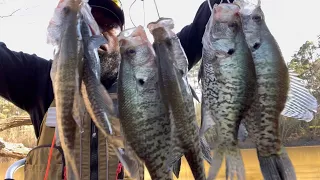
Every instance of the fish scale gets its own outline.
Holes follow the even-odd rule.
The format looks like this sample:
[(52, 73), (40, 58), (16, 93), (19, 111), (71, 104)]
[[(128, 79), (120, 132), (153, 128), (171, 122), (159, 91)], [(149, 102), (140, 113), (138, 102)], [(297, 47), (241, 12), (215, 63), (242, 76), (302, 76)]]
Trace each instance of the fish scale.
[[(161, 98), (158, 84), (157, 67), (155, 61), (155, 56), (151, 44), (147, 39), (143, 28), (140, 26), (136, 28), (133, 28), (132, 34), (128, 37), (120, 38), (120, 43), (124, 43), (120, 48), (122, 59), (119, 72), (118, 93), (120, 119), (126, 141), (135, 154), (144, 162), (152, 179), (159, 180), (172, 180), (172, 176), (169, 169), (166, 168), (164, 163), (166, 160), (169, 153), (170, 133), (170, 122), (168, 115)], [(124, 35), (126, 32), (122, 32)]]

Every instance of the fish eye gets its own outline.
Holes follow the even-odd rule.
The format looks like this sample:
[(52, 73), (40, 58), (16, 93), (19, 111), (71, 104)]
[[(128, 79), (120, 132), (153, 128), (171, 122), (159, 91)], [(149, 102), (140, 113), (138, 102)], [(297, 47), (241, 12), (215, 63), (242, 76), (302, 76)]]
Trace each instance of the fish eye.
[(138, 82), (141, 86), (144, 85), (145, 81), (142, 79), (138, 79)]
[(127, 54), (131, 55), (135, 55), (136, 53), (135, 49), (131, 48), (127, 50)]
[(255, 15), (251, 18), (255, 21), (261, 21), (262, 19), (263, 18), (259, 15)]

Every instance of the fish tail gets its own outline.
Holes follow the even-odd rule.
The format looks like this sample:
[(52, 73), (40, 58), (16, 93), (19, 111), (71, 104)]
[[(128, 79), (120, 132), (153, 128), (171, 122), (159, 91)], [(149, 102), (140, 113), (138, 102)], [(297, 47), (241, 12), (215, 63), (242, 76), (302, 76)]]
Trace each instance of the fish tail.
[(208, 175), (207, 180), (211, 180), (215, 179), (218, 173), (222, 163), (224, 155), (224, 151), (220, 149), (216, 149), (215, 151), (214, 149), (214, 153), (213, 155), (211, 164)]
[(296, 174), (294, 168), (290, 159), (283, 146), (282, 148), (282, 152), (279, 154), (274, 154), (267, 156), (263, 156), (257, 152), (258, 157), (261, 171), (265, 180), (296, 180)]
[(224, 157), (225, 157), (226, 161), (226, 179), (233, 179), (235, 175), (236, 176), (238, 180), (244, 180), (245, 178), (245, 170), (244, 165), (240, 151), (240, 150), (237, 146), (233, 146), (228, 148), (222, 147), (221, 147), (214, 151), (213, 159), (209, 172), (207, 180), (210, 180), (215, 179), (219, 171)]
[(225, 154), (226, 162), (226, 179), (233, 179), (234, 175), (236, 176), (238, 180), (244, 180), (245, 178), (245, 170), (243, 160), (240, 151), (241, 150), (237, 147), (236, 147), (230, 150), (227, 150)]
[(204, 165), (202, 156), (200, 146), (197, 146), (200, 148), (194, 148), (189, 150), (185, 155), (186, 158), (191, 169), (193, 175), (196, 180), (204, 180), (206, 179)]

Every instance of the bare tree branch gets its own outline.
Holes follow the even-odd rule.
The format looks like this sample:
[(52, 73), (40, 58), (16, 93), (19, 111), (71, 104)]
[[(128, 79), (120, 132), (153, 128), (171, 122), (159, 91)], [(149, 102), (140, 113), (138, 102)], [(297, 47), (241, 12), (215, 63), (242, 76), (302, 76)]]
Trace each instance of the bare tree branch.
[(12, 117), (7, 119), (1, 120), (2, 122), (0, 124), (0, 132), (11, 128), (22, 126), (28, 125), (32, 125), (32, 123), (29, 117), (27, 116), (19, 116), (15, 117)]
[(13, 143), (5, 142), (1, 137), (0, 140), (0, 157), (8, 157), (12, 158), (19, 159), (25, 158), (28, 153), (31, 149), (26, 147), (21, 143)]
[(12, 14), (15, 14), (18, 10), (19, 12), (20, 8), (14, 11), (9, 15), (4, 16), (0, 16), (0, 18), (4, 18), (9, 17), (14, 15)]

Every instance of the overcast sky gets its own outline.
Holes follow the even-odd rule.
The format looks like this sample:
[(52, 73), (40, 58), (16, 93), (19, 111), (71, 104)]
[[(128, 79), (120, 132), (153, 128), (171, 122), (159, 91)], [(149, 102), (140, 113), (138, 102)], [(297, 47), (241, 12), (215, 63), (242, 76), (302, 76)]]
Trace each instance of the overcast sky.
[[(17, 51), (22, 51), (26, 53), (34, 53), (42, 57), (47, 59), (52, 57), (52, 47), (46, 44), (46, 29), (58, 0), (0, 0), (0, 16), (10, 15), (14, 10), (21, 9), (12, 16), (5, 18), (0, 18), (0, 40), (7, 44), (10, 49)], [(262, 0), (262, 7), (265, 14), (267, 25), (278, 42), (285, 58), (287, 62), (305, 41), (310, 40), (315, 41), (320, 32), (320, 24), (317, 18), (319, 14), (320, 0), (314, 0), (300, 0)], [(191, 23), (200, 5), (204, 0), (157, 0), (160, 16), (173, 18), (176, 26), (175, 30), (178, 31), (186, 25)], [(143, 25), (143, 4), (141, 0), (137, 0), (131, 10), (132, 19), (136, 25)], [(158, 18), (153, 0), (145, 0), (146, 23), (157, 20)], [(133, 0), (122, 0), (124, 10), (126, 14), (126, 27), (128, 28), (133, 26), (129, 18), (129, 8)]]

